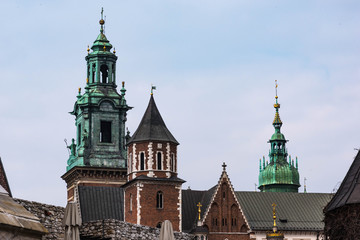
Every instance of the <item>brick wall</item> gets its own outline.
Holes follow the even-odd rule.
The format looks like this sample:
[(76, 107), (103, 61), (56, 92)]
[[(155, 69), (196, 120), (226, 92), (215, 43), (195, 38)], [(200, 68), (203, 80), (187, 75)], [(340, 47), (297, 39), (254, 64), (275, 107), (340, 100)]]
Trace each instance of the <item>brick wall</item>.
[(250, 239), (247, 232), (248, 230), (243, 216), (240, 211), (240, 209), (233, 194), (227, 178), (223, 178), (221, 182), (217, 192), (212, 203), (208, 214), (205, 220), (205, 225), (207, 225), (209, 229), (209, 240), (222, 240), (226, 238), (230, 240), (235, 239), (245, 240), (246, 239)]

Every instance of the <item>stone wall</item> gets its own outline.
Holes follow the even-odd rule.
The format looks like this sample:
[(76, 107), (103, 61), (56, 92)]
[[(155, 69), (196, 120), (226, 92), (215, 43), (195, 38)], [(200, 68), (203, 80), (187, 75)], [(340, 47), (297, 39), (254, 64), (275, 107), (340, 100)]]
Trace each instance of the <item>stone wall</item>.
[[(100, 239), (123, 240), (135, 240), (139, 239), (155, 240), (159, 240), (160, 229), (156, 228), (128, 223), (122, 221), (110, 219), (111, 220), (98, 221), (85, 223), (80, 227), (81, 239)], [(39, 218), (41, 223), (46, 227), (49, 232), (50, 233), (43, 236), (42, 240), (64, 240), (64, 227), (62, 227), (62, 222), (64, 215), (65, 208), (46, 204), (19, 199), (13, 199), (26, 208), (30, 212)], [(175, 240), (191, 240), (194, 236), (189, 234), (176, 232), (175, 235)]]
[[(117, 220), (109, 219), (111, 220), (97, 221), (91, 222), (83, 224), (80, 230), (81, 236), (85, 239), (94, 239), (92, 238), (100, 239), (123, 240), (129, 240), (127, 239), (136, 240), (159, 240), (160, 228), (153, 228), (146, 226), (138, 225), (125, 222)], [(179, 232), (175, 232), (175, 240), (192, 240), (195, 236), (190, 234)]]
[(26, 208), (30, 212), (40, 219), (40, 221), (49, 232), (49, 233), (43, 236), (42, 239), (47, 240), (64, 239), (64, 227), (62, 227), (62, 221), (64, 214), (65, 208), (41, 203), (35, 202), (19, 199), (13, 199), (17, 202)]

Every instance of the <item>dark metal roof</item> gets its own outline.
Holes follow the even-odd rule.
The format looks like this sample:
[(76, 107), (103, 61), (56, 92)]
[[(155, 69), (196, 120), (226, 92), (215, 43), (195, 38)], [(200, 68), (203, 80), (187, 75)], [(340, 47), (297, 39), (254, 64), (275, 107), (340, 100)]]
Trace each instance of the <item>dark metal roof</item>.
[(324, 227), (323, 218), (324, 218), (323, 209), (330, 200), (333, 194), (321, 193), (300, 193), (278, 192), (235, 192), (237, 198), (240, 204), (246, 219), (252, 231), (257, 230), (271, 230), (273, 224), (272, 203), (276, 204), (277, 223), (279, 230), (286, 231), (298, 230), (309, 231), (322, 231)]
[(195, 228), (196, 228), (196, 225), (198, 217), (198, 209), (197, 204), (200, 202), (202, 206), (201, 209), (201, 219), (202, 219), (211, 200), (212, 195), (214, 194), (215, 188), (215, 187), (212, 188), (206, 191), (200, 191), (188, 189), (186, 190), (182, 190), (182, 230), (185, 232), (189, 232)]
[(137, 129), (131, 138), (128, 143), (129, 144), (133, 142), (150, 141), (150, 140), (155, 141), (161, 141), (172, 142), (176, 144), (179, 144), (167, 128), (154, 101), (153, 95), (151, 95), (150, 101), (143, 117)]
[(360, 178), (359, 180), (360, 172), (360, 151), (359, 151), (354, 160), (347, 173), (340, 186), (338, 190), (332, 199), (326, 207), (325, 210), (327, 212), (343, 206), (349, 204), (360, 203)]
[(124, 192), (122, 188), (114, 187), (106, 187), (84, 186), (79, 186), (78, 189), (81, 214), (83, 222), (87, 222), (96, 220), (113, 219), (124, 220), (124, 212), (123, 208), (124, 202)]

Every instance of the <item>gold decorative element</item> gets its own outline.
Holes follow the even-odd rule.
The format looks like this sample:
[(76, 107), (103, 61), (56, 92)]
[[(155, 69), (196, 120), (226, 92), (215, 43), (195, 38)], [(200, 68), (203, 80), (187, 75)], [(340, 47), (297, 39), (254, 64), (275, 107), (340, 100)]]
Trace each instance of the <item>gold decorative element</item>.
[(90, 49), (88, 44), (87, 51), (89, 55)]
[(106, 46), (104, 44), (103, 51), (106, 51)]
[(89, 79), (87, 77), (86, 79), (86, 83), (88, 84), (89, 83)]
[(113, 54), (116, 54), (115, 48), (114, 46)]
[(125, 82), (123, 80), (122, 82), (122, 87), (126, 86), (125, 85)]
[(79, 86), (78, 91), (79, 95), (81, 92), (81, 88)]
[(106, 22), (102, 19), (99, 21), (100, 25), (104, 25), (105, 23)]
[(197, 204), (198, 210), (198, 215), (199, 213), (198, 219), (200, 222), (201, 218), (201, 208), (202, 206), (200, 202)]
[[(272, 204), (273, 210), (273, 222), (274, 220), (273, 226), (276, 227), (276, 206), (278, 206), (274, 203)], [(275, 230), (274, 231), (275, 233)]]

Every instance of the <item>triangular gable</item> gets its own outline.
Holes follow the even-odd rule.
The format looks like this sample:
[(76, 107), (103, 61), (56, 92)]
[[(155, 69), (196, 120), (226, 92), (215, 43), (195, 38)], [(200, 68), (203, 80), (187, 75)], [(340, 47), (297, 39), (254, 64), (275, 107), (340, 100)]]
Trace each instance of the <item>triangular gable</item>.
[(217, 185), (215, 186), (216, 188), (211, 198), (211, 200), (208, 205), (204, 215), (202, 216), (201, 223), (204, 224), (207, 217), (208, 216), (211, 209), (212, 204), (214, 203), (215, 197), (216, 197), (223, 182), (227, 182), (227, 183), (236, 202), (239, 207), (240, 214), (242, 215), (245, 221), (247, 228), (251, 230), (250, 226), (247, 219), (246, 218), (241, 207), (240, 203), (237, 198), (232, 184), (228, 175), (225, 168), (226, 166), (224, 162), (223, 167), (224, 169), (220, 177)]
[(3, 166), (1, 158), (0, 159), (0, 185), (6, 190), (10, 197), (12, 197), (12, 196), (10, 188), (6, 175), (5, 170)]

